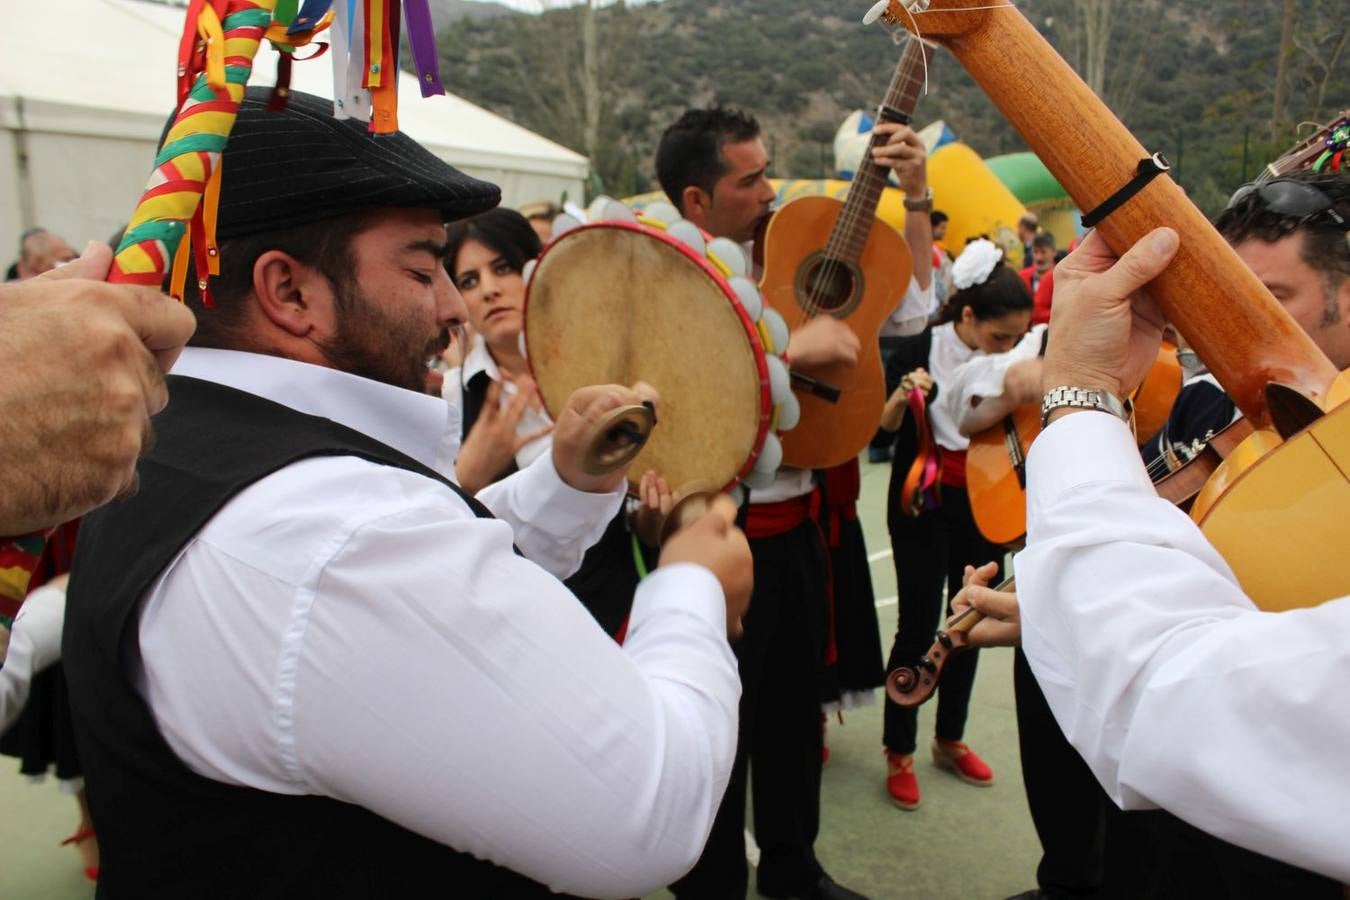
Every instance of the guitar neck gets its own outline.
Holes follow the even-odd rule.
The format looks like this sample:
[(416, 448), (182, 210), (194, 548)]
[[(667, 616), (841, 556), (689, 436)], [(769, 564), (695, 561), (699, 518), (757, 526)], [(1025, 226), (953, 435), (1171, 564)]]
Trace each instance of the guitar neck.
[[(855, 263), (859, 260), (872, 225), (880, 198), (891, 170), (872, 161), (872, 150), (885, 142), (885, 138), (874, 134), (869, 140), (863, 157), (859, 162), (843, 209), (834, 227), (826, 252), (828, 258)], [(909, 124), (923, 87), (926, 61), (931, 57), (931, 48), (916, 38), (910, 38), (898, 64), (876, 118), (878, 122), (897, 122)]]
[[(1148, 288), (1167, 316), (1197, 352), (1243, 412), (1252, 422), (1270, 424), (1265, 395), (1269, 382), (1285, 384), (1325, 408), (1328, 389), (1338, 374), (1333, 365), (1275, 300), (1170, 177), (1159, 177), (1099, 224), (1098, 229), (1110, 247), (1120, 254), (1155, 227), (1166, 225), (1178, 231), (1182, 244), (1174, 261)], [(927, 11), (917, 16), (925, 37), (948, 47), (1082, 209), (1091, 211), (1134, 177), (1137, 163), (1149, 154), (1012, 4), (990, 8), (985, 0), (934, 0)], [(1053, 92), (1026, 91), (1027, 84), (1054, 84)]]

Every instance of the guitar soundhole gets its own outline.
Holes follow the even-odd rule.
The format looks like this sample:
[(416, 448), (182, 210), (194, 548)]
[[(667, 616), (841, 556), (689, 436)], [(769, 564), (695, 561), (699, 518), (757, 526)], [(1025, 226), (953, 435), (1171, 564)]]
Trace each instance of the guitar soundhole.
[(818, 253), (806, 260), (799, 271), (797, 282), (797, 298), (803, 308), (812, 313), (828, 313), (840, 317), (848, 315), (857, 304), (860, 297), (860, 281), (852, 266), (846, 263), (829, 259)]

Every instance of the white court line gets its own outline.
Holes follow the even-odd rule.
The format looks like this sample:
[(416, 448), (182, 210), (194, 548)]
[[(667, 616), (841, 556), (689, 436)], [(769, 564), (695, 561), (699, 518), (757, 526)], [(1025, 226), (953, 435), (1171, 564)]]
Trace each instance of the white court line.
[(869, 564), (882, 559), (891, 557), (893, 553), (892, 548), (889, 548), (872, 553), (868, 557)]

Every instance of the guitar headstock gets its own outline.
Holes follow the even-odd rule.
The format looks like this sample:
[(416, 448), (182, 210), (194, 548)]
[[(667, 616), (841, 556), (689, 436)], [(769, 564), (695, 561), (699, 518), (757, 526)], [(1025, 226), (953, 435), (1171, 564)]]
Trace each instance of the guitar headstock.
[(911, 31), (920, 30), (925, 38), (936, 39), (965, 35), (976, 31), (988, 22), (988, 16), (1009, 13), (1020, 15), (1011, 0), (937, 0), (878, 0), (864, 17), (864, 24), (870, 25), (882, 20), (890, 29), (905, 28)]

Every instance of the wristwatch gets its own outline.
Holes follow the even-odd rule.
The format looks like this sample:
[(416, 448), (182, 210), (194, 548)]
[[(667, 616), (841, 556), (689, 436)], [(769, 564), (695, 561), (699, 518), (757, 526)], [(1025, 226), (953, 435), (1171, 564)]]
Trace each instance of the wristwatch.
[(1054, 410), (1064, 407), (1091, 409), (1109, 413), (1129, 423), (1129, 415), (1124, 405), (1118, 397), (1106, 391), (1068, 386), (1059, 386), (1047, 391), (1043, 398), (1041, 422), (1042, 428), (1047, 427), (1049, 416)]
[(924, 198), (915, 200), (906, 196), (903, 201), (904, 209), (908, 211), (916, 211), (931, 212), (933, 209), (933, 192), (931, 187), (927, 188)]

